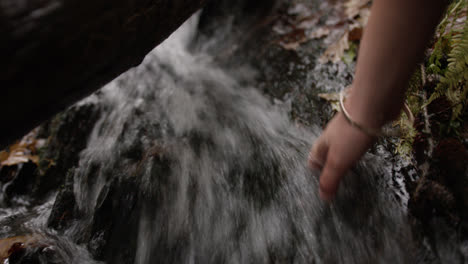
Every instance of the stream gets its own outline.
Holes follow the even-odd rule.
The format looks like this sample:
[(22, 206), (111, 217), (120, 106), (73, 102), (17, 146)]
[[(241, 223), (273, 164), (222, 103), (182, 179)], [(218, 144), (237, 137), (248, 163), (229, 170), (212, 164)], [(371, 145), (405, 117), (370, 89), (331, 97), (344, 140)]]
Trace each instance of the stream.
[[(141, 65), (125, 73), (96, 93), (77, 104), (99, 106), (99, 116), (91, 132), (86, 148), (80, 153), (78, 165), (70, 170), (58, 195), (52, 195), (39, 204), (32, 204), (26, 200), (16, 199), (13, 207), (0, 207), (0, 238), (36, 233), (40, 236), (41, 250), (28, 252), (15, 263), (171, 263), (230, 263), (235, 264), (264, 263), (433, 263), (425, 243), (413, 237), (406, 210), (407, 197), (401, 183), (396, 185), (391, 164), (379, 155), (368, 154), (345, 179), (333, 204), (323, 203), (318, 196), (318, 173), (306, 167), (309, 148), (321, 132), (320, 125), (302, 126), (290, 120), (288, 103), (270, 99), (254, 86), (255, 70), (249, 67), (229, 68), (221, 67), (205, 46), (191, 47), (197, 32), (199, 14), (193, 17), (167, 40), (148, 55)], [(70, 218), (51, 228), (51, 213), (61, 200), (66, 201), (74, 216)], [(459, 261), (449, 248), (438, 255), (446, 263), (455, 263)]]

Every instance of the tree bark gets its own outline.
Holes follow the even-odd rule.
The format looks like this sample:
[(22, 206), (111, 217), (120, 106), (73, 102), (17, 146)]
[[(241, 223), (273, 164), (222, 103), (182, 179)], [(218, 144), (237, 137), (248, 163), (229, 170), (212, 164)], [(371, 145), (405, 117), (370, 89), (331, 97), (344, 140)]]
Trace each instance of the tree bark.
[(138, 65), (147, 53), (164, 40), (206, 1), (204, 0), (22, 0), (0, 0), (0, 85), (1, 89), (0, 104), (0, 148), (24, 134), (38, 124), (80, 99), (88, 95), (131, 67)]

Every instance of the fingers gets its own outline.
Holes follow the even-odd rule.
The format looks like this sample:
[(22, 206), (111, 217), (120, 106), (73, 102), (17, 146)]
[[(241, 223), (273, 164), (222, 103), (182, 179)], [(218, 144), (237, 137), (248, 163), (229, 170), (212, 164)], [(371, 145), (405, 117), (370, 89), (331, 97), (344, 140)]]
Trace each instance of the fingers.
[(330, 201), (334, 197), (336, 193), (338, 188), (339, 182), (343, 174), (345, 174), (348, 168), (344, 167), (335, 159), (336, 154), (335, 156), (331, 151), (329, 155), (329, 146), (327, 138), (327, 133), (324, 133), (316, 142), (313, 146), (310, 152), (309, 157), (309, 167), (312, 169), (322, 170), (320, 177), (320, 181), (319, 194), (322, 200)]
[(321, 136), (316, 142), (313, 146), (309, 154), (308, 163), (310, 168), (312, 169), (321, 170), (323, 167), (325, 163), (327, 157), (328, 151), (328, 144), (325, 136)]
[(350, 168), (350, 166), (348, 166), (335, 159), (333, 154), (330, 150), (330, 155), (327, 157), (325, 165), (320, 176), (319, 193), (320, 198), (326, 201), (331, 201), (335, 196), (339, 186), (340, 181), (343, 176)]
[(319, 194), (322, 199), (328, 201), (332, 200), (338, 189), (339, 183), (342, 178), (361, 157), (375, 140), (352, 126), (339, 114), (327, 125), (327, 127), (311, 149), (308, 162), (310, 167), (314, 169), (322, 170), (320, 177)]

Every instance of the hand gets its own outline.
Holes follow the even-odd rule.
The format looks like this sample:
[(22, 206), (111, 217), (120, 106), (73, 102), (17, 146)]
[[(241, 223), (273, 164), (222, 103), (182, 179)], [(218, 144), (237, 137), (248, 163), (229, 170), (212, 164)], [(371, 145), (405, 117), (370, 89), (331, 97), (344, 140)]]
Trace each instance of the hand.
[(328, 124), (322, 134), (315, 143), (311, 150), (309, 157), (309, 166), (314, 169), (322, 169), (320, 177), (319, 194), (322, 199), (326, 201), (331, 201), (335, 195), (338, 189), (340, 180), (362, 156), (373, 143), (375, 139), (369, 136), (358, 129), (350, 125), (342, 113), (338, 113)]

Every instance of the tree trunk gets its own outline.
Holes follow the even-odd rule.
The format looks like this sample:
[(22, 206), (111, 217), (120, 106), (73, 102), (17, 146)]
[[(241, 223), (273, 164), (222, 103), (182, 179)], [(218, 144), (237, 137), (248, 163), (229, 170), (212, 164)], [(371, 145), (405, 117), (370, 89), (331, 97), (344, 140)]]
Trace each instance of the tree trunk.
[(193, 13), (202, 6), (205, 0), (31, 0), (0, 0), (0, 85), (2, 93), (0, 99), (0, 147), (19, 137), (49, 117), (99, 88), (131, 67), (138, 65), (147, 53), (165, 39)]

